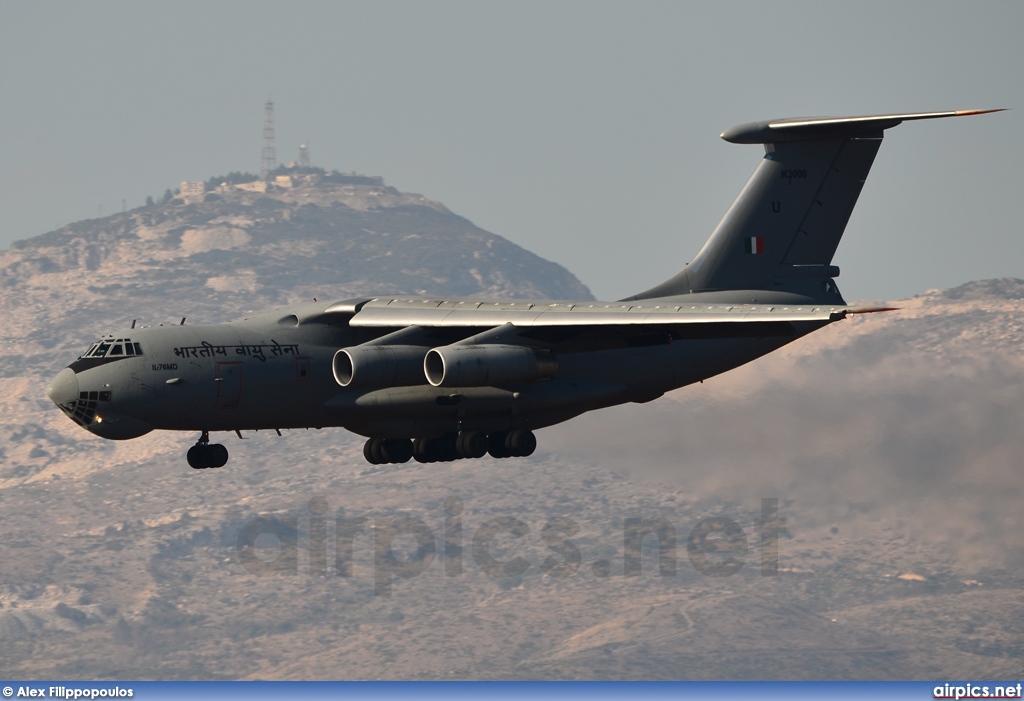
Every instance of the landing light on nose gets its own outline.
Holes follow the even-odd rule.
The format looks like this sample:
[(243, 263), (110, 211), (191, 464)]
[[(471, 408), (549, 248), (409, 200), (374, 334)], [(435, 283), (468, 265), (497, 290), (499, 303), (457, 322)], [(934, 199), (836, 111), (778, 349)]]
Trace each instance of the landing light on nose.
[(69, 368), (65, 368), (55, 377), (46, 390), (47, 396), (57, 405), (65, 404), (79, 399), (79, 385), (77, 376), (75, 372)]

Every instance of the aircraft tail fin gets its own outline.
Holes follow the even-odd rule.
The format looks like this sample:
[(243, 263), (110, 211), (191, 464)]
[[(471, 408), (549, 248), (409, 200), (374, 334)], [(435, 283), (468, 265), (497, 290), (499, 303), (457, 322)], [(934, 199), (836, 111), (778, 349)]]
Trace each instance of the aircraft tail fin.
[(706, 244), (683, 271), (667, 281), (630, 299), (643, 299), (699, 292), (732, 291), (758, 291), (765, 302), (767, 292), (787, 293), (827, 302), (842, 301), (833, 280), (840, 272), (831, 262), (882, 140), (884, 130), (906, 121), (987, 113), (998, 109), (835, 118), (802, 118), (749, 123), (726, 130), (720, 137), (734, 144), (764, 143), (765, 156)]

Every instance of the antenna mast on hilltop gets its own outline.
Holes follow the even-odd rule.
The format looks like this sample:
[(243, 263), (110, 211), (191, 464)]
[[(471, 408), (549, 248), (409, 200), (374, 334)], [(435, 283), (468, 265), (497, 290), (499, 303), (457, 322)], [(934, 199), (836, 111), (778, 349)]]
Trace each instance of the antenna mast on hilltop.
[(263, 131), (263, 145), (261, 157), (261, 168), (260, 175), (261, 179), (266, 179), (269, 173), (275, 170), (277, 166), (276, 157), (275, 139), (274, 116), (273, 117), (274, 104), (272, 99), (268, 99), (265, 105), (265, 117)]

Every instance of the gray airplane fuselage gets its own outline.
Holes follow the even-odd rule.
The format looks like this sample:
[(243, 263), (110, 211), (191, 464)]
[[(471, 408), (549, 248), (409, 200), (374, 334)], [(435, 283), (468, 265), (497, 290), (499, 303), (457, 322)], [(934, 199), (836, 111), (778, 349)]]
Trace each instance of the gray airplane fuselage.
[[(711, 377), (770, 352), (828, 322), (768, 322), (773, 328), (750, 328), (750, 337), (732, 337), (741, 330), (699, 329), (704, 337), (676, 339), (660, 328), (635, 339), (606, 334), (584, 349), (574, 337), (562, 349), (556, 342), (550, 350), (557, 363), (557, 374), (549, 379), (499, 387), (434, 387), (424, 377), (419, 384), (373, 388), (340, 386), (331, 367), (338, 349), (358, 346), (399, 329), (350, 327), (345, 315), (324, 315), (325, 303), (306, 303), (221, 324), (136, 328), (123, 334), (142, 350), (142, 355), (78, 359), (56, 380), (50, 397), (74, 418), (74, 409), (65, 409), (71, 401), (95, 402), (94, 412), (85, 412), (75, 421), (94, 434), (111, 439), (130, 439), (154, 430), (217, 431), (342, 427), (366, 436), (409, 438), (470, 430), (489, 431), (547, 427), (590, 410), (628, 402), (646, 402), (670, 390)], [(468, 337), (487, 329), (464, 327), (444, 338)]]

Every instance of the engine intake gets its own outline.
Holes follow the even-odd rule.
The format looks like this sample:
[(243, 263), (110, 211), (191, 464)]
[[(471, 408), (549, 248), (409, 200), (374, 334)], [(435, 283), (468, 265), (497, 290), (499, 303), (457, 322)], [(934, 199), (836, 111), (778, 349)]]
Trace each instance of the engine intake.
[(362, 345), (343, 349), (336, 352), (332, 364), (334, 378), (341, 387), (366, 388), (377, 388), (420, 385), (424, 384), (423, 364), (427, 349), (420, 346), (378, 345)]
[(553, 377), (557, 369), (557, 360), (552, 356), (525, 347), (493, 344), (479, 345), (460, 345), (456, 344), (432, 349), (426, 355), (423, 361), (423, 371), (432, 386), (460, 387), (496, 386), (529, 382)]

